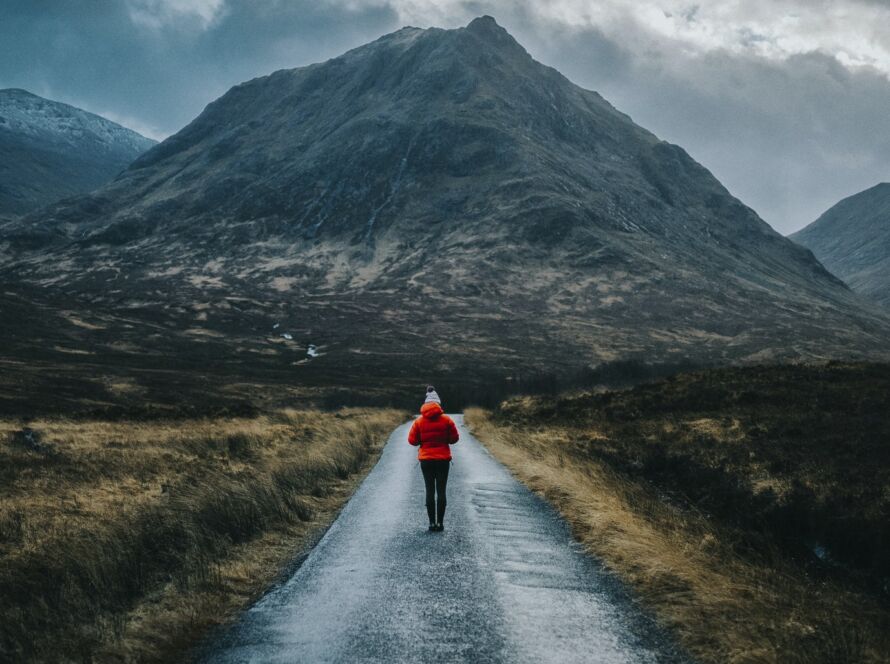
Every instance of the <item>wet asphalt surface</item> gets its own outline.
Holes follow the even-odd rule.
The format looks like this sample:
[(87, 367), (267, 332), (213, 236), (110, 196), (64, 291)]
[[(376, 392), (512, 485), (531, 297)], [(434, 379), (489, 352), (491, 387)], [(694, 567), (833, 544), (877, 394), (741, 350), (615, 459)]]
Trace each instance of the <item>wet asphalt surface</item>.
[(414, 448), (407, 444), (408, 424), (393, 431), (380, 460), (323, 538), (289, 580), (266, 595), (232, 626), (214, 633), (196, 657), (203, 663), (430, 662), (519, 663), (544, 662), (661, 663), (686, 661), (630, 598), (620, 584), (572, 540), (568, 528), (553, 509), (522, 486), (469, 435), (461, 416), (454, 416), (462, 439), (453, 448), (454, 461), (448, 481), (448, 506), (443, 533), (428, 533), (421, 475)]

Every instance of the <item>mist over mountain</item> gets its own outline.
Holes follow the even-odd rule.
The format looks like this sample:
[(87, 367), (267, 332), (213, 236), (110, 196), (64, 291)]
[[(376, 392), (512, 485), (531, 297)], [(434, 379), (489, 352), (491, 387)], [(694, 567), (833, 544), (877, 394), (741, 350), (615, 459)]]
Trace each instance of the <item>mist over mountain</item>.
[(48, 100), (19, 89), (0, 89), (0, 215), (18, 215), (73, 195), (85, 193), (107, 182), (127, 167), (133, 160), (156, 142), (104, 118), (63, 103)]
[[(627, 357), (661, 360), (688, 357), (709, 361), (862, 356), (886, 347), (890, 324), (816, 261), (810, 252), (776, 233), (679, 147), (660, 140), (600, 97), (534, 60), (494, 19), (484, 16), (457, 30), (405, 28), (326, 62), (276, 73), (240, 84), (212, 103), (188, 126), (142, 155), (117, 179), (93, 192), (4, 225), (0, 275), (26, 291), (77, 303), (104, 320), (90, 342), (97, 352), (125, 342), (133, 349), (200, 347), (219, 361), (286, 365), (304, 376), (322, 366), (342, 374), (417, 377), (416, 366), (435, 372), (458, 366), (504, 372), (520, 366), (556, 370)], [(294, 343), (270, 342), (272, 325), (283, 321)], [(307, 364), (298, 354), (309, 342), (319, 344), (322, 354)], [(137, 331), (136, 318), (153, 329)]]
[(842, 200), (828, 210), (815, 221), (803, 229), (789, 236), (795, 241), (812, 250), (816, 257), (833, 273), (842, 279), (854, 290), (890, 308), (890, 183), (882, 183)]

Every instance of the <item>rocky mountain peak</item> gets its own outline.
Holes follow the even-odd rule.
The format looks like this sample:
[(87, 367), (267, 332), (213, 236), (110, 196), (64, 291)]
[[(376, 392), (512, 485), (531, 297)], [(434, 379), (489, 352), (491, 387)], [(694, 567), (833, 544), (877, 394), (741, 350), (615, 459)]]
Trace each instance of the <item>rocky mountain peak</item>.
[(498, 50), (508, 57), (517, 57), (532, 62), (531, 58), (527, 52), (506, 29), (499, 25), (494, 18), (489, 15), (485, 15), (472, 20), (465, 28), (465, 32), (476, 38), (481, 45)]
[[(458, 338), (487, 362), (548, 362), (552, 352), (572, 363), (585, 354), (615, 358), (631, 353), (768, 358), (868, 346), (866, 329), (883, 335), (887, 323), (863, 312), (855, 296), (804, 249), (777, 234), (681, 148), (658, 139), (601, 98), (536, 61), (489, 16), (455, 30), (405, 28), (322, 63), (277, 72), (233, 87), (185, 128), (148, 152), (108, 186), (30, 217), (5, 233), (11, 250), (0, 270), (30, 284), (65, 284), (66, 291), (99, 298), (109, 288), (121, 288), (121, 297), (187, 310), (193, 303), (238, 300), (267, 311), (285, 306), (308, 327), (339, 339), (343, 353), (357, 353), (371, 336), (422, 354), (413, 334), (453, 349)], [(339, 310), (317, 302), (362, 303)], [(217, 307), (206, 318), (230, 315)]]
[(515, 42), (511, 35), (501, 26), (497, 22), (494, 17), (488, 15), (484, 15), (474, 19), (466, 26), (466, 30), (482, 38), (497, 40), (509, 39)]

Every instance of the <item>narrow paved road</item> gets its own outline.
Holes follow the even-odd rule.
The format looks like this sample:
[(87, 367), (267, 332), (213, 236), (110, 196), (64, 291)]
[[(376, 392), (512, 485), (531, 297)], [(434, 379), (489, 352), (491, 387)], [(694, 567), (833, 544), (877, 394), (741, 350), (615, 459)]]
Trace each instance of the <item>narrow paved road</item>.
[(408, 424), (393, 431), (380, 460), (326, 534), (292, 577), (246, 612), (236, 624), (215, 636), (199, 658), (207, 663), (426, 662), (521, 663), (530, 662), (681, 662), (652, 623), (642, 616), (615, 580), (581, 551), (558, 514), (520, 484), (471, 437), (460, 416), (455, 416), (461, 435), (448, 485), (449, 502), (444, 533), (427, 532), (422, 481), (414, 449), (406, 443)]

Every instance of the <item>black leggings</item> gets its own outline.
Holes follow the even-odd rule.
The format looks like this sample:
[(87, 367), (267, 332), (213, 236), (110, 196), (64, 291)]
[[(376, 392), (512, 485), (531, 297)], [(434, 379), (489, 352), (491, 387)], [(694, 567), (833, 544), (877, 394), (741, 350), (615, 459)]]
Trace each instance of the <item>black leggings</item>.
[(442, 524), (446, 507), (446, 490), (450, 461), (446, 460), (421, 460), (420, 463), (425, 485), (426, 494), (425, 503), (430, 524)]

